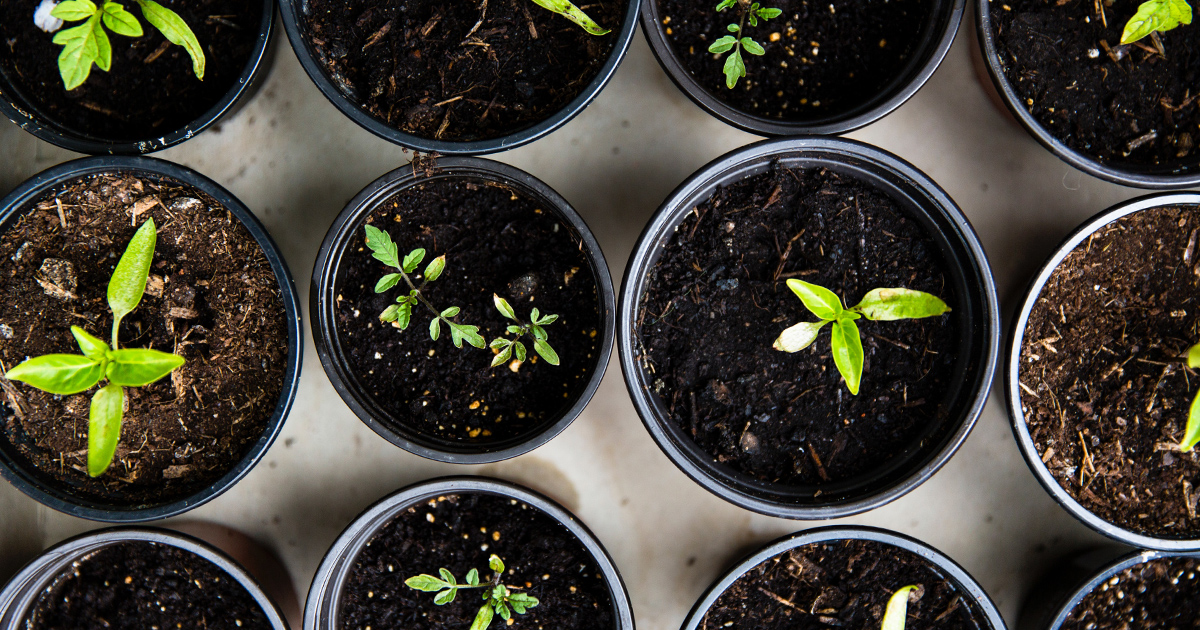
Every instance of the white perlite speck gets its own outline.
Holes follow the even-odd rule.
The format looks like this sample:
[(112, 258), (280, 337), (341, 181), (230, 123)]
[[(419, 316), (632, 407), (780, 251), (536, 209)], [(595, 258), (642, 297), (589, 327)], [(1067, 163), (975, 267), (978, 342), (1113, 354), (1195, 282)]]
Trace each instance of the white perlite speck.
[(51, 15), (51, 11), (57, 6), (58, 2), (54, 0), (43, 0), (36, 9), (33, 17), (35, 25), (40, 29), (48, 33), (53, 33), (59, 30), (63, 24), (62, 20)]

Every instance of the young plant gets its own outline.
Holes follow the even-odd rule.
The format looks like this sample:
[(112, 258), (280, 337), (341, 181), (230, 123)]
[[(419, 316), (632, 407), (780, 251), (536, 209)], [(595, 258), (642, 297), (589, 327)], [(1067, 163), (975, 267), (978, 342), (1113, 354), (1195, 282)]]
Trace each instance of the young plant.
[[(58, 59), (59, 70), (67, 90), (72, 90), (83, 84), (89, 76), (93, 65), (106, 72), (110, 70), (112, 59), (112, 47), (105, 27), (114, 33), (128, 37), (141, 37), (144, 32), (140, 22), (118, 2), (107, 0), (99, 7), (90, 0), (66, 0), (56, 5), (49, 15), (67, 22), (85, 21), (83, 24), (58, 32), (53, 39), (53, 43), (64, 47)], [(191, 57), (196, 77), (202, 81), (205, 69), (205, 58), (203, 50), (191, 29), (177, 13), (151, 0), (136, 0), (144, 18), (171, 42), (184, 47)]]
[(526, 358), (526, 348), (519, 340), (526, 335), (531, 335), (534, 349), (545, 361), (552, 365), (560, 365), (559, 357), (547, 341), (547, 334), (543, 327), (556, 321), (559, 316), (551, 314), (542, 316), (536, 307), (532, 309), (529, 324), (522, 323), (517, 317), (511, 305), (504, 299), (494, 294), (494, 304), (498, 311), (505, 317), (518, 323), (507, 327), (507, 332), (517, 336), (512, 339), (498, 337), (491, 342), (490, 347), (498, 352), (490, 366), (495, 367), (507, 361), (514, 355), (517, 361), (524, 362)]
[(881, 630), (904, 630), (906, 624), (907, 608), (910, 594), (919, 588), (915, 585), (910, 585), (901, 588), (894, 592), (888, 601), (881, 625)]
[(83, 354), (51, 354), (30, 359), (7, 371), (6, 377), (56, 395), (80, 394), (107, 378), (108, 384), (95, 392), (91, 401), (88, 430), (87, 467), (89, 476), (96, 477), (105, 472), (113, 459), (120, 434), (124, 403), (124, 387), (142, 387), (165, 377), (186, 361), (180, 356), (151, 349), (118, 349), (118, 334), (121, 320), (137, 307), (144, 293), (156, 242), (156, 229), (153, 219), (148, 219), (137, 231), (114, 269), (107, 290), (108, 305), (113, 314), (111, 346), (75, 325), (71, 330)]
[(722, 0), (715, 8), (718, 13), (736, 5), (740, 15), (738, 23), (729, 23), (726, 28), (733, 35), (726, 35), (713, 42), (707, 50), (711, 53), (720, 54), (732, 50), (732, 54), (727, 57), (723, 70), (728, 88), (732, 89), (736, 84), (738, 79), (746, 76), (745, 64), (741, 54), (742, 50), (757, 56), (765, 55), (765, 49), (752, 38), (744, 35), (745, 24), (748, 20), (751, 26), (757, 26), (759, 18), (764, 21), (777, 17), (782, 14), (782, 10), (777, 8), (762, 8), (759, 3), (748, 0)]
[(859, 331), (855, 321), (861, 317), (875, 321), (891, 321), (938, 316), (951, 310), (942, 300), (928, 293), (901, 288), (879, 288), (869, 291), (857, 305), (848, 309), (844, 308), (841, 299), (829, 289), (796, 279), (789, 279), (786, 284), (801, 300), (807, 309), (821, 319), (817, 322), (803, 322), (785, 329), (774, 342), (775, 349), (791, 353), (804, 349), (815, 341), (821, 328), (831, 323), (831, 346), (835, 365), (843, 377), (850, 392), (856, 396), (860, 386), (864, 356)]
[(425, 574), (408, 578), (404, 583), (411, 588), (425, 592), (438, 592), (434, 599), (435, 605), (444, 605), (454, 600), (459, 590), (466, 589), (485, 589), (481, 597), (485, 602), (478, 612), (469, 630), (486, 630), (496, 614), (506, 621), (510, 620), (513, 612), (523, 614), (530, 608), (536, 607), (539, 602), (537, 598), (521, 593), (515, 593), (501, 583), (505, 567), (504, 562), (494, 553), (489, 559), (489, 568), (494, 572), (490, 581), (481, 583), (477, 569), (472, 569), (466, 574), (465, 583), (457, 583), (453, 575), (445, 568), (439, 569), (440, 578)]
[(1125, 25), (1120, 42), (1122, 44), (1130, 44), (1154, 33), (1163, 33), (1173, 29), (1182, 24), (1190, 24), (1192, 19), (1192, 10), (1186, 0), (1147, 0), (1141, 4), (1136, 12)]
[(577, 7), (568, 0), (532, 0), (538, 5), (564, 17), (581, 27), (590, 34), (599, 36), (609, 33), (611, 29), (605, 29), (601, 27)]
[[(1190, 452), (1200, 440), (1200, 392), (1197, 392), (1190, 407), (1184, 435), (1179, 445), (1181, 452)], [(1200, 344), (1197, 344), (1188, 349), (1186, 360), (1189, 368), (1195, 368), (1200, 367)]]

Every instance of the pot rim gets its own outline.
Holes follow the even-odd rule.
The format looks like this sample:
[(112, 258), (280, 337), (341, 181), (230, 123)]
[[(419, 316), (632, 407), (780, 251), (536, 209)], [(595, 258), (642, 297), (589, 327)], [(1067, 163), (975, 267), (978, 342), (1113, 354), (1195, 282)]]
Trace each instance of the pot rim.
[(226, 553), (190, 535), (152, 527), (111, 527), (74, 536), (49, 548), (27, 563), (0, 591), (0, 626), (12, 630), (19, 628), (26, 612), (46, 585), (73, 562), (102, 548), (125, 542), (145, 542), (167, 545), (187, 551), (213, 564), (236, 580), (259, 605), (274, 630), (288, 630), (289, 627), (276, 603), (267, 595), (256, 579)]
[(608, 587), (614, 614), (614, 629), (619, 630), (634, 630), (635, 624), (629, 596), (619, 571), (604, 547), (586, 525), (560, 504), (540, 493), (515, 483), (482, 476), (446, 476), (411, 484), (380, 499), (357, 516), (341, 533), (323, 557), (312, 582), (303, 613), (305, 630), (327, 630), (338, 627), (337, 618), (341, 590), (361, 549), (401, 510), (430, 498), (450, 494), (492, 494), (521, 501), (538, 509), (565, 527), (587, 549), (601, 572)]
[(345, 248), (355, 232), (380, 204), (401, 190), (429, 179), (408, 165), (389, 171), (369, 184), (352, 198), (331, 225), (320, 247), (313, 269), (310, 290), (310, 311), (314, 341), (321, 364), (339, 396), (361, 421), (386, 440), (407, 451), (435, 461), (466, 464), (493, 463), (532, 451), (557, 436), (581, 414), (596, 392), (609, 363), (616, 324), (614, 289), (609, 269), (600, 246), (584, 220), (564, 198), (548, 185), (521, 169), (488, 159), (471, 157), (437, 158), (434, 178), (471, 177), (502, 183), (546, 204), (563, 225), (578, 235), (596, 282), (601, 339), (595, 367), (579, 397), (557, 419), (525, 438), (508, 440), (496, 448), (467, 444), (451, 447), (426, 438), (417, 431), (399, 432), (392, 426), (403, 423), (380, 420), (389, 416), (374, 403), (372, 397), (360, 391), (353, 373), (343, 360), (335, 323), (336, 278)]
[[(981, 243), (970, 224), (951, 198), (926, 175), (895, 155), (862, 142), (834, 137), (805, 136), (764, 140), (729, 152), (700, 168), (669, 194), (641, 233), (626, 266), (619, 302), (618, 348), (624, 380), (636, 411), (657, 445), (676, 466), (699, 485), (733, 504), (763, 514), (790, 519), (817, 520), (848, 516), (879, 507), (911, 491), (938, 471), (965, 441), (985, 405), (999, 353), (1000, 319), (994, 279)], [(965, 378), (963, 398), (969, 400), (960, 424), (939, 451), (930, 454), (910, 475), (859, 498), (814, 505), (803, 505), (760, 497), (721, 481), (708, 469), (714, 465), (689, 452), (695, 445), (681, 446), (666, 427), (670, 420), (659, 416), (641, 380), (645, 377), (633, 354), (638, 303), (646, 285), (645, 273), (673, 226), (680, 222), (697, 195), (712, 190), (726, 174), (743, 165), (806, 153), (846, 165), (856, 160), (887, 173), (901, 177), (926, 197), (927, 204), (920, 212), (927, 216), (939, 216), (953, 233), (943, 237), (949, 242), (960, 245), (964, 259), (961, 265), (948, 260), (947, 269), (960, 269), (966, 288), (980, 302), (977, 326), (980, 361), (974, 387)], [(979, 287), (969, 281), (977, 277)]]
[(93, 156), (81, 158), (49, 168), (25, 181), (0, 201), (0, 230), (4, 230), (20, 209), (54, 186), (67, 180), (90, 175), (123, 171), (131, 171), (170, 178), (204, 192), (226, 208), (247, 230), (265, 255), (278, 284), (287, 334), (287, 363), (278, 400), (262, 434), (233, 468), (201, 490), (171, 501), (146, 507), (121, 507), (89, 499), (74, 498), (26, 470), (24, 466), (0, 450), (0, 476), (34, 500), (63, 513), (90, 520), (114, 523), (137, 523), (176, 516), (211, 501), (242, 479), (261, 459), (280, 432), (295, 397), (301, 371), (303, 344), (298, 296), (289, 270), (279, 250), (265, 228), (245, 205), (221, 185), (192, 169), (160, 159), (142, 156)]
[(243, 97), (250, 94), (269, 66), (271, 37), (274, 31), (275, 4), (274, 0), (263, 0), (263, 8), (258, 27), (258, 38), (254, 49), (238, 77), (222, 97), (198, 117), (182, 126), (160, 135), (134, 140), (111, 141), (68, 129), (65, 125), (38, 116), (27, 107), (14, 102), (16, 90), (8, 91), (4, 89), (6, 81), (0, 81), (0, 111), (14, 123), (29, 133), (42, 140), (75, 152), (96, 155), (135, 155), (156, 152), (186, 141), (211, 126), (232, 110)]
[(976, 12), (976, 29), (987, 71), (1001, 98), (1012, 115), (1028, 133), (1054, 155), (1072, 167), (1097, 178), (1121, 185), (1149, 189), (1174, 189), (1194, 187), (1200, 184), (1200, 167), (1190, 174), (1176, 175), (1165, 175), (1144, 173), (1104, 164), (1095, 159), (1069, 147), (1046, 129), (1020, 104), (1021, 100), (1003, 72), (998, 50), (991, 26), (990, 0), (975, 0)]
[(421, 137), (395, 128), (373, 117), (341, 92), (326, 75), (324, 69), (311, 49), (301, 21), (301, 15), (309, 0), (280, 0), (279, 5), (285, 32), (302, 67), (319, 90), (342, 114), (373, 134), (396, 145), (418, 152), (442, 155), (482, 155), (516, 148), (544, 137), (567, 123), (587, 107), (612, 78), (627, 52), (636, 28), (640, 0), (624, 0), (627, 4), (621, 29), (617, 33), (617, 40), (600, 70), (576, 97), (546, 118), (532, 125), (492, 139), (465, 141), (445, 141)]
[(693, 606), (680, 630), (699, 630), (708, 611), (718, 598), (742, 576), (760, 564), (786, 551), (806, 545), (847, 540), (860, 540), (873, 541), (898, 547), (922, 558), (947, 575), (977, 606), (992, 630), (1005, 630), (1005, 623), (990, 597), (968, 572), (953, 560), (935, 548), (917, 539), (891, 530), (865, 526), (823, 526), (783, 536), (741, 559), (714, 581)]
[(1169, 552), (1200, 551), (1200, 537), (1192, 539), (1165, 539), (1138, 533), (1111, 523), (1097, 516), (1068, 494), (1054, 478), (1036, 450), (1021, 410), (1019, 378), (1021, 346), (1031, 310), (1045, 284), (1062, 261), (1080, 244), (1098, 230), (1114, 221), (1142, 210), (1171, 205), (1200, 205), (1200, 193), (1179, 192), (1150, 194), (1118, 203), (1094, 215), (1072, 231), (1057, 247), (1032, 278), (1022, 295), (1020, 305), (1012, 320), (1006, 345), (1007, 354), (1003, 368), (1004, 398), (1012, 431), (1025, 462), (1040, 484), (1055, 501), (1078, 520), (1100, 534), (1133, 547)]
[(664, 36), (656, 0), (644, 0), (640, 16), (644, 35), (660, 65), (673, 82), (691, 101), (714, 117), (741, 130), (763, 136), (838, 135), (852, 131), (879, 120), (899, 107), (918, 91), (935, 72), (948, 52), (957, 32), (965, 10), (966, 0), (946, 0), (943, 23), (935, 25), (931, 35), (941, 29), (937, 36), (928, 38), (937, 42), (923, 64), (913, 73), (914, 66), (908, 66), (900, 77), (912, 75), (906, 82), (898, 83), (895, 79), (885, 88), (892, 95), (882, 100), (877, 98), (851, 110), (851, 115), (832, 116), (811, 122), (799, 121), (782, 121), (746, 113), (720, 100), (700, 84), (683, 66), (673, 48)]

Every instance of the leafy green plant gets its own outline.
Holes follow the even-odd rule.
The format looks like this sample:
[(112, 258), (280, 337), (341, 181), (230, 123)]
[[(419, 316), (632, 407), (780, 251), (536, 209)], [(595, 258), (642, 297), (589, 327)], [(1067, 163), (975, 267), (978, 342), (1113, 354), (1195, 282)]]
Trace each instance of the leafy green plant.
[[(52, 16), (67, 22), (85, 21), (80, 25), (60, 31), (53, 37), (53, 43), (64, 47), (58, 59), (59, 70), (67, 90), (72, 90), (83, 84), (89, 76), (93, 65), (106, 72), (111, 69), (112, 47), (105, 27), (114, 33), (128, 37), (141, 37), (144, 33), (140, 22), (118, 2), (106, 1), (99, 7), (90, 0), (64, 0), (51, 11)], [(198, 79), (203, 80), (206, 59), (203, 50), (191, 29), (177, 13), (151, 0), (136, 0), (144, 18), (171, 42), (184, 47), (191, 57), (194, 71)]]
[(1136, 12), (1125, 25), (1120, 42), (1122, 44), (1130, 44), (1154, 33), (1162, 33), (1175, 28), (1182, 24), (1190, 24), (1192, 19), (1192, 10), (1186, 0), (1147, 0), (1141, 4)]
[(122, 319), (137, 307), (144, 293), (156, 242), (156, 228), (153, 219), (148, 219), (137, 231), (114, 269), (107, 290), (108, 305), (113, 314), (111, 346), (77, 326), (70, 327), (83, 355), (51, 354), (29, 359), (6, 372), (6, 377), (56, 395), (80, 394), (107, 378), (108, 384), (96, 391), (92, 398), (89, 415), (87, 473), (94, 478), (103, 474), (111, 464), (119, 439), (124, 407), (124, 387), (142, 387), (165, 377), (186, 361), (180, 356), (151, 349), (118, 349), (119, 327)]
[(507, 361), (515, 355), (516, 360), (524, 362), (526, 358), (526, 347), (518, 340), (527, 335), (531, 336), (534, 349), (543, 359), (552, 365), (559, 365), (560, 361), (558, 355), (548, 343), (547, 334), (543, 327), (556, 321), (558, 316), (553, 314), (542, 316), (536, 307), (532, 309), (529, 323), (523, 323), (516, 315), (510, 304), (505, 299), (493, 294), (494, 304), (498, 311), (505, 317), (518, 323), (507, 327), (507, 332), (517, 336), (512, 339), (498, 337), (489, 344), (491, 348), (498, 351), (490, 366), (495, 367)]
[(504, 562), (494, 553), (489, 559), (489, 568), (494, 572), (490, 581), (481, 583), (477, 569), (472, 569), (466, 574), (465, 583), (458, 583), (450, 572), (444, 568), (439, 569), (440, 578), (427, 574), (423, 574), (409, 578), (404, 582), (408, 587), (424, 592), (438, 592), (433, 601), (437, 605), (444, 605), (453, 601), (460, 589), (484, 589), (482, 598), (485, 602), (478, 612), (469, 630), (486, 630), (496, 614), (506, 621), (511, 619), (513, 613), (523, 614), (529, 609), (538, 606), (539, 599), (523, 593), (515, 592), (501, 583), (505, 567)]
[(894, 592), (887, 604), (881, 626), (881, 630), (904, 630), (906, 623), (908, 601), (911, 593), (919, 588), (917, 585), (910, 585), (901, 588)]
[(759, 19), (764, 21), (772, 19), (782, 14), (782, 10), (777, 8), (762, 8), (759, 3), (748, 0), (722, 0), (715, 8), (718, 13), (737, 5), (740, 15), (738, 23), (729, 23), (726, 28), (733, 35), (726, 35), (716, 40), (709, 46), (708, 52), (718, 54), (733, 51), (727, 58), (723, 68), (728, 88), (732, 89), (740, 78), (746, 76), (745, 64), (741, 54), (742, 50), (757, 56), (765, 55), (765, 49), (751, 37), (743, 35), (747, 20), (753, 26), (757, 26)]
[(538, 5), (564, 17), (578, 25), (590, 34), (599, 36), (609, 33), (611, 29), (605, 29), (601, 27), (576, 6), (568, 0), (532, 0)]
[[(1183, 452), (1190, 452), (1200, 440), (1200, 391), (1198, 391), (1190, 407), (1184, 435), (1178, 447)], [(1195, 368), (1200, 367), (1200, 343), (1190, 347), (1185, 358), (1189, 368)]]
[(778, 350), (793, 353), (810, 346), (816, 339), (820, 330), (827, 324), (831, 324), (831, 346), (835, 365), (843, 377), (850, 392), (857, 396), (862, 376), (863, 354), (860, 333), (854, 321), (862, 317), (875, 321), (891, 321), (938, 316), (951, 310), (942, 300), (928, 293), (901, 288), (879, 288), (869, 291), (857, 305), (848, 309), (844, 308), (841, 299), (829, 289), (796, 279), (789, 279), (786, 284), (801, 300), (807, 309), (821, 319), (817, 322), (803, 322), (785, 329), (775, 341), (773, 347)]

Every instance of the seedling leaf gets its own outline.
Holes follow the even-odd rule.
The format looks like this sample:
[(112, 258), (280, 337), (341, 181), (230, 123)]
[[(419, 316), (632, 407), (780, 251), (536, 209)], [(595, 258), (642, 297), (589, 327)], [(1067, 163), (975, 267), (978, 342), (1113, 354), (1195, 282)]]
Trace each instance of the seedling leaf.
[(515, 357), (519, 361), (524, 362), (526, 359), (526, 348), (523, 343), (519, 342), (515, 342), (513, 346)]
[(398, 257), (398, 252), (397, 247), (388, 233), (373, 226), (365, 224), (364, 229), (366, 234), (365, 241), (367, 245), (373, 252), (373, 257), (391, 267), (400, 268), (401, 266)]
[[(726, 35), (713, 42), (708, 48), (708, 52), (713, 53), (723, 53), (728, 51), (734, 47), (738, 40), (734, 36)], [(732, 28), (732, 32), (737, 32), (737, 25), (730, 25)]]
[(1187, 363), (1190, 368), (1196, 368), (1200, 367), (1200, 344), (1197, 344), (1189, 348), (1187, 355)]
[(106, 375), (110, 382), (117, 385), (135, 387), (145, 386), (166, 376), (185, 363), (184, 357), (151, 349), (120, 349), (109, 353), (109, 362)]
[(411, 588), (425, 592), (434, 592), (450, 586), (446, 582), (428, 574), (422, 574), (417, 576), (411, 577), (405, 580), (405, 584)]
[(891, 321), (920, 318), (942, 315), (950, 310), (949, 306), (939, 298), (929, 293), (902, 288), (877, 288), (868, 292), (859, 303), (851, 309), (860, 313), (868, 319), (878, 321)]
[(102, 18), (104, 25), (115, 33), (129, 37), (141, 37), (144, 33), (142, 26), (135, 16), (118, 3), (109, 1), (105, 2), (102, 9), (103, 13)]
[(1184, 437), (1179, 445), (1182, 452), (1190, 452), (1200, 440), (1200, 392), (1198, 392), (1190, 407)]
[(460, 313), (461, 309), (456, 306), (451, 306), (441, 312), (441, 316), (445, 318), (450, 318), (454, 317)]
[(427, 282), (431, 282), (437, 279), (442, 273), (446, 265), (446, 257), (444, 254), (437, 257), (429, 263), (423, 274), (424, 277)]
[(504, 573), (505, 569), (505, 565), (501, 558), (497, 554), (492, 554), (489, 558), (489, 563), (488, 565), (491, 570), (497, 573)]
[(52, 43), (65, 46), (58, 58), (58, 65), (65, 89), (72, 90), (83, 84), (90, 74), (92, 66), (99, 56), (99, 47), (96, 40), (95, 22), (90, 18), (84, 24), (60, 31), (53, 38)]
[(785, 329), (774, 342), (774, 349), (792, 353), (799, 351), (811, 345), (817, 338), (820, 328), (829, 323), (828, 319), (817, 322), (802, 322)]
[(375, 287), (375, 293), (382, 293), (394, 287), (402, 280), (403, 276), (398, 273), (392, 273), (384, 276), (378, 281)]
[[(429, 332), (432, 340), (436, 341), (440, 334), (440, 318), (433, 318), (430, 323)], [(461, 344), (456, 344), (456, 346), (461, 347)], [(452, 329), (453, 332), (453, 325), (451, 325)]]
[(168, 41), (183, 47), (188, 53), (192, 59), (194, 73), (198, 79), (203, 80), (205, 72), (206, 59), (202, 48), (195, 35), (183, 19), (173, 11), (151, 0), (137, 0), (144, 16), (149, 23), (160, 31)]
[(89, 416), (87, 463), (88, 474), (92, 477), (100, 476), (107, 470), (113, 458), (119, 439), (123, 412), (124, 398), (122, 387), (111, 383), (96, 392), (93, 396), (90, 407)]
[(405, 256), (401, 267), (405, 273), (413, 273), (423, 259), (426, 253), (423, 248), (418, 248), (413, 250)]
[(726, 83), (728, 88), (732, 89), (736, 84), (738, 79), (746, 75), (744, 63), (738, 50), (735, 50), (727, 59), (726, 63), (724, 64), (723, 71), (726, 77)]
[(493, 299), (496, 309), (506, 318), (516, 321), (518, 321), (514, 311), (510, 304), (503, 298), (493, 293)]
[(757, 56), (761, 56), (765, 54), (764, 48), (754, 40), (748, 37), (742, 37), (741, 40), (742, 47), (749, 53)]
[(469, 630), (486, 630), (492, 621), (493, 615), (493, 611), (490, 603), (485, 603), (479, 610)]
[(106, 357), (109, 350), (108, 344), (78, 326), (71, 326), (71, 331), (85, 357), (101, 363)]
[(508, 344), (493, 358), (490, 367), (496, 367), (508, 361), (513, 352), (512, 344)]
[(93, 15), (97, 9), (96, 5), (90, 0), (66, 0), (57, 4), (50, 12), (51, 16), (58, 18), (65, 21), (77, 21), (87, 19)]
[(834, 320), (844, 310), (840, 298), (830, 290), (823, 287), (796, 279), (789, 279), (786, 284), (801, 300), (808, 310), (818, 317), (824, 320)]
[(435, 597), (433, 602), (437, 605), (443, 605), (451, 602), (455, 599), (458, 589), (454, 588), (450, 588), (439, 593)]
[(114, 317), (112, 347), (117, 348), (117, 331), (123, 317), (134, 310), (140, 302), (144, 293), (156, 242), (156, 229), (153, 217), (145, 221), (131, 239), (114, 270), (107, 289), (107, 300)]
[(412, 304), (407, 301), (398, 305), (395, 321), (401, 330), (405, 330), (410, 324), (412, 312)]
[(560, 363), (558, 355), (547, 342), (541, 339), (535, 338), (533, 344), (535, 351), (545, 360), (550, 364), (556, 366)]
[(848, 319), (843, 319), (834, 322), (832, 329), (831, 343), (833, 356), (836, 366), (843, 377), (850, 392), (855, 396), (859, 392), (864, 357), (859, 330), (854, 322)]
[(467, 574), (465, 579), (468, 585), (473, 586), (479, 586), (479, 573), (477, 569), (472, 568)]
[(599, 36), (607, 34), (611, 31), (601, 27), (576, 6), (567, 0), (532, 0), (538, 5), (564, 17), (578, 25), (590, 34)]
[(881, 630), (904, 630), (906, 623), (908, 601), (911, 592), (915, 591), (918, 587), (913, 585), (909, 585), (897, 590), (890, 598), (887, 604), (881, 626)]
[(56, 395), (69, 395), (85, 391), (98, 383), (105, 374), (102, 362), (81, 355), (69, 354), (50, 354), (30, 359), (8, 370), (5, 376), (10, 380), (23, 382), (36, 388)]
[(1125, 25), (1120, 42), (1122, 44), (1129, 44), (1137, 41), (1155, 32), (1165, 32), (1173, 29), (1182, 24), (1190, 24), (1192, 19), (1192, 11), (1190, 5), (1184, 0), (1148, 0), (1141, 4), (1136, 12)]

